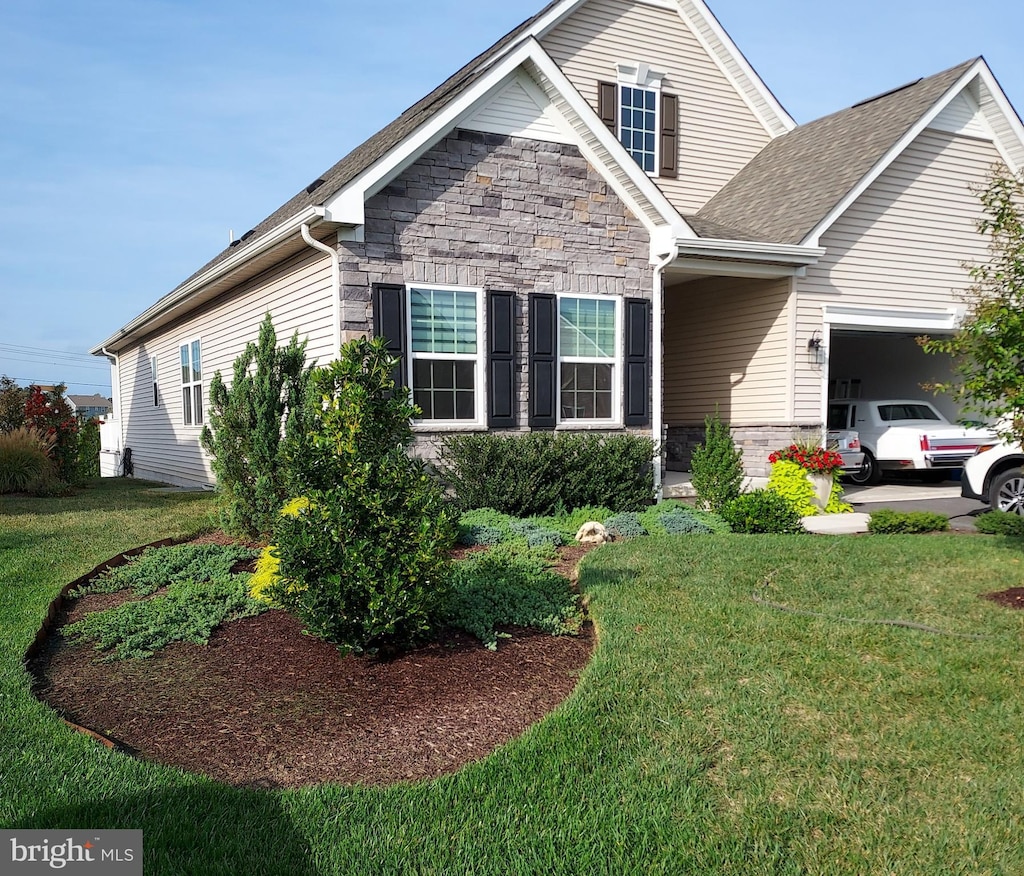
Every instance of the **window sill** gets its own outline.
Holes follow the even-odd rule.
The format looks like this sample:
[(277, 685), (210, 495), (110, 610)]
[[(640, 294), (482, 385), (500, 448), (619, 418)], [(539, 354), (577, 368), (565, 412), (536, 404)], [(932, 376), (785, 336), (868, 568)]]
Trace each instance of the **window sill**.
[(625, 429), (624, 424), (620, 421), (605, 421), (583, 420), (577, 421), (567, 420), (559, 423), (555, 426), (556, 431), (581, 431), (592, 430), (615, 431), (621, 431)]
[(411, 428), (414, 433), (462, 432), (481, 431), (487, 431), (487, 426), (481, 423), (445, 422), (413, 422)]

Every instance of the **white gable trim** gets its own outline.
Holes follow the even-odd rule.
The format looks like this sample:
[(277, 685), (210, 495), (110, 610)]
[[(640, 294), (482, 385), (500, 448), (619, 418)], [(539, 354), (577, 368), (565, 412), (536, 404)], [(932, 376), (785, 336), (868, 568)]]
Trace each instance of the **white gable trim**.
[(827, 304), (822, 307), (823, 323), (833, 327), (883, 331), (904, 331), (948, 333), (957, 330), (962, 312), (955, 308), (946, 308), (931, 310), (922, 310), (903, 308), (885, 308), (865, 306), (852, 306)]
[(750, 64), (703, 0), (677, 0), (676, 4), (681, 17), (771, 137), (775, 138), (797, 127), (795, 120), (791, 117)]
[(994, 141), (995, 136), (979, 107), (967, 90), (960, 92), (931, 123), (931, 129), (949, 133)]
[(563, 118), (572, 140), (605, 178), (609, 185), (651, 233), (661, 227), (670, 226), (678, 236), (696, 237), (664, 195), (629, 155), (611, 131), (602, 124), (596, 113), (575, 89), (539, 43), (531, 37), (517, 46), (455, 100), (432, 116), (393, 149), (325, 202), (325, 220), (347, 225), (363, 225), (365, 220), (365, 201), (413, 164), (426, 150), (470, 118), (518, 77), (520, 68), (541, 73), (540, 90)]
[[(847, 195), (807, 234), (802, 243), (809, 246), (818, 246), (822, 235), (851, 207), (878, 178), (959, 95), (977, 81), (984, 94), (982, 101), (982, 111), (995, 134), (995, 145), (1010, 169), (1015, 172), (1019, 170), (1024, 160), (1024, 127), (983, 59), (979, 59), (947, 91), (873, 167)], [(990, 112), (984, 111), (986, 102), (992, 107)]]

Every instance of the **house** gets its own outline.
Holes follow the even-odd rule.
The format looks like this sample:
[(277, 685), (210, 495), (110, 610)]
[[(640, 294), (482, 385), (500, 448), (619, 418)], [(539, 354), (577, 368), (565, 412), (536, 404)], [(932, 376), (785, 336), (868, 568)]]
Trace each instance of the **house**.
[(112, 412), (112, 401), (99, 394), (85, 395), (68, 394), (67, 399), (72, 409), (77, 416), (84, 420), (101, 417)]
[(371, 332), (387, 337), (423, 417), (414, 425), (422, 452), (452, 430), (630, 430), (663, 438), (662, 467), (684, 468), (715, 407), (732, 425), (750, 474), (765, 473), (768, 453), (803, 430), (821, 434), (829, 395), (914, 395), (923, 381), (949, 375), (949, 363), (920, 353), (913, 337), (954, 331), (961, 306), (955, 293), (969, 282), (963, 263), (985, 259), (987, 245), (975, 228), (981, 207), (972, 189), (998, 160), (1016, 170), (1024, 164), (1024, 128), (984, 60), (977, 58), (805, 125), (796, 126), (701, 0), (554, 0), (332, 167), (189, 278), (91, 351), (112, 362), (118, 447), (131, 446), (137, 475), (181, 484), (210, 485), (214, 477), (199, 442), (210, 378), (216, 369), (226, 374), (268, 310), (282, 339), (295, 331), (309, 339), (309, 358), (327, 362), (346, 339)]

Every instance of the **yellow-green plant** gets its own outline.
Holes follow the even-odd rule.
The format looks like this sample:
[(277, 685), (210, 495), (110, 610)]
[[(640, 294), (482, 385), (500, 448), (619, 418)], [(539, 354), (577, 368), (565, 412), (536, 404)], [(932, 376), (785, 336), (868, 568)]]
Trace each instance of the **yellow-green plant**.
[[(812, 516), (823, 513), (821, 509), (815, 501), (815, 488), (807, 477), (808, 471), (798, 462), (783, 459), (773, 463), (767, 488), (783, 497), (794, 511), (801, 517)], [(836, 476), (832, 474), (832, 484), (829, 499), (823, 512), (828, 514), (852, 512), (853, 507), (841, 501), (843, 490)]]

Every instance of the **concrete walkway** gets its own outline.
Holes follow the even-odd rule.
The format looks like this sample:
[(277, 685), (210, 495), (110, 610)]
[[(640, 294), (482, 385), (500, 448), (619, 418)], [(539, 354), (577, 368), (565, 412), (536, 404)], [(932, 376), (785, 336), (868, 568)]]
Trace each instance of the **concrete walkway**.
[[(856, 513), (837, 515), (820, 515), (803, 519), (804, 529), (817, 534), (855, 534), (867, 532), (871, 509), (886, 507), (907, 511), (928, 510), (946, 514), (951, 517), (951, 528), (960, 531), (974, 531), (972, 515), (981, 509), (980, 503), (962, 499), (959, 482), (951, 481), (940, 483), (915, 483), (910, 481), (861, 487), (850, 484), (845, 485), (843, 500), (855, 507)], [(692, 486), (690, 473), (670, 471), (664, 475), (664, 498), (695, 499), (696, 493)], [(767, 478), (748, 478), (744, 485), (745, 491), (766, 486)]]

